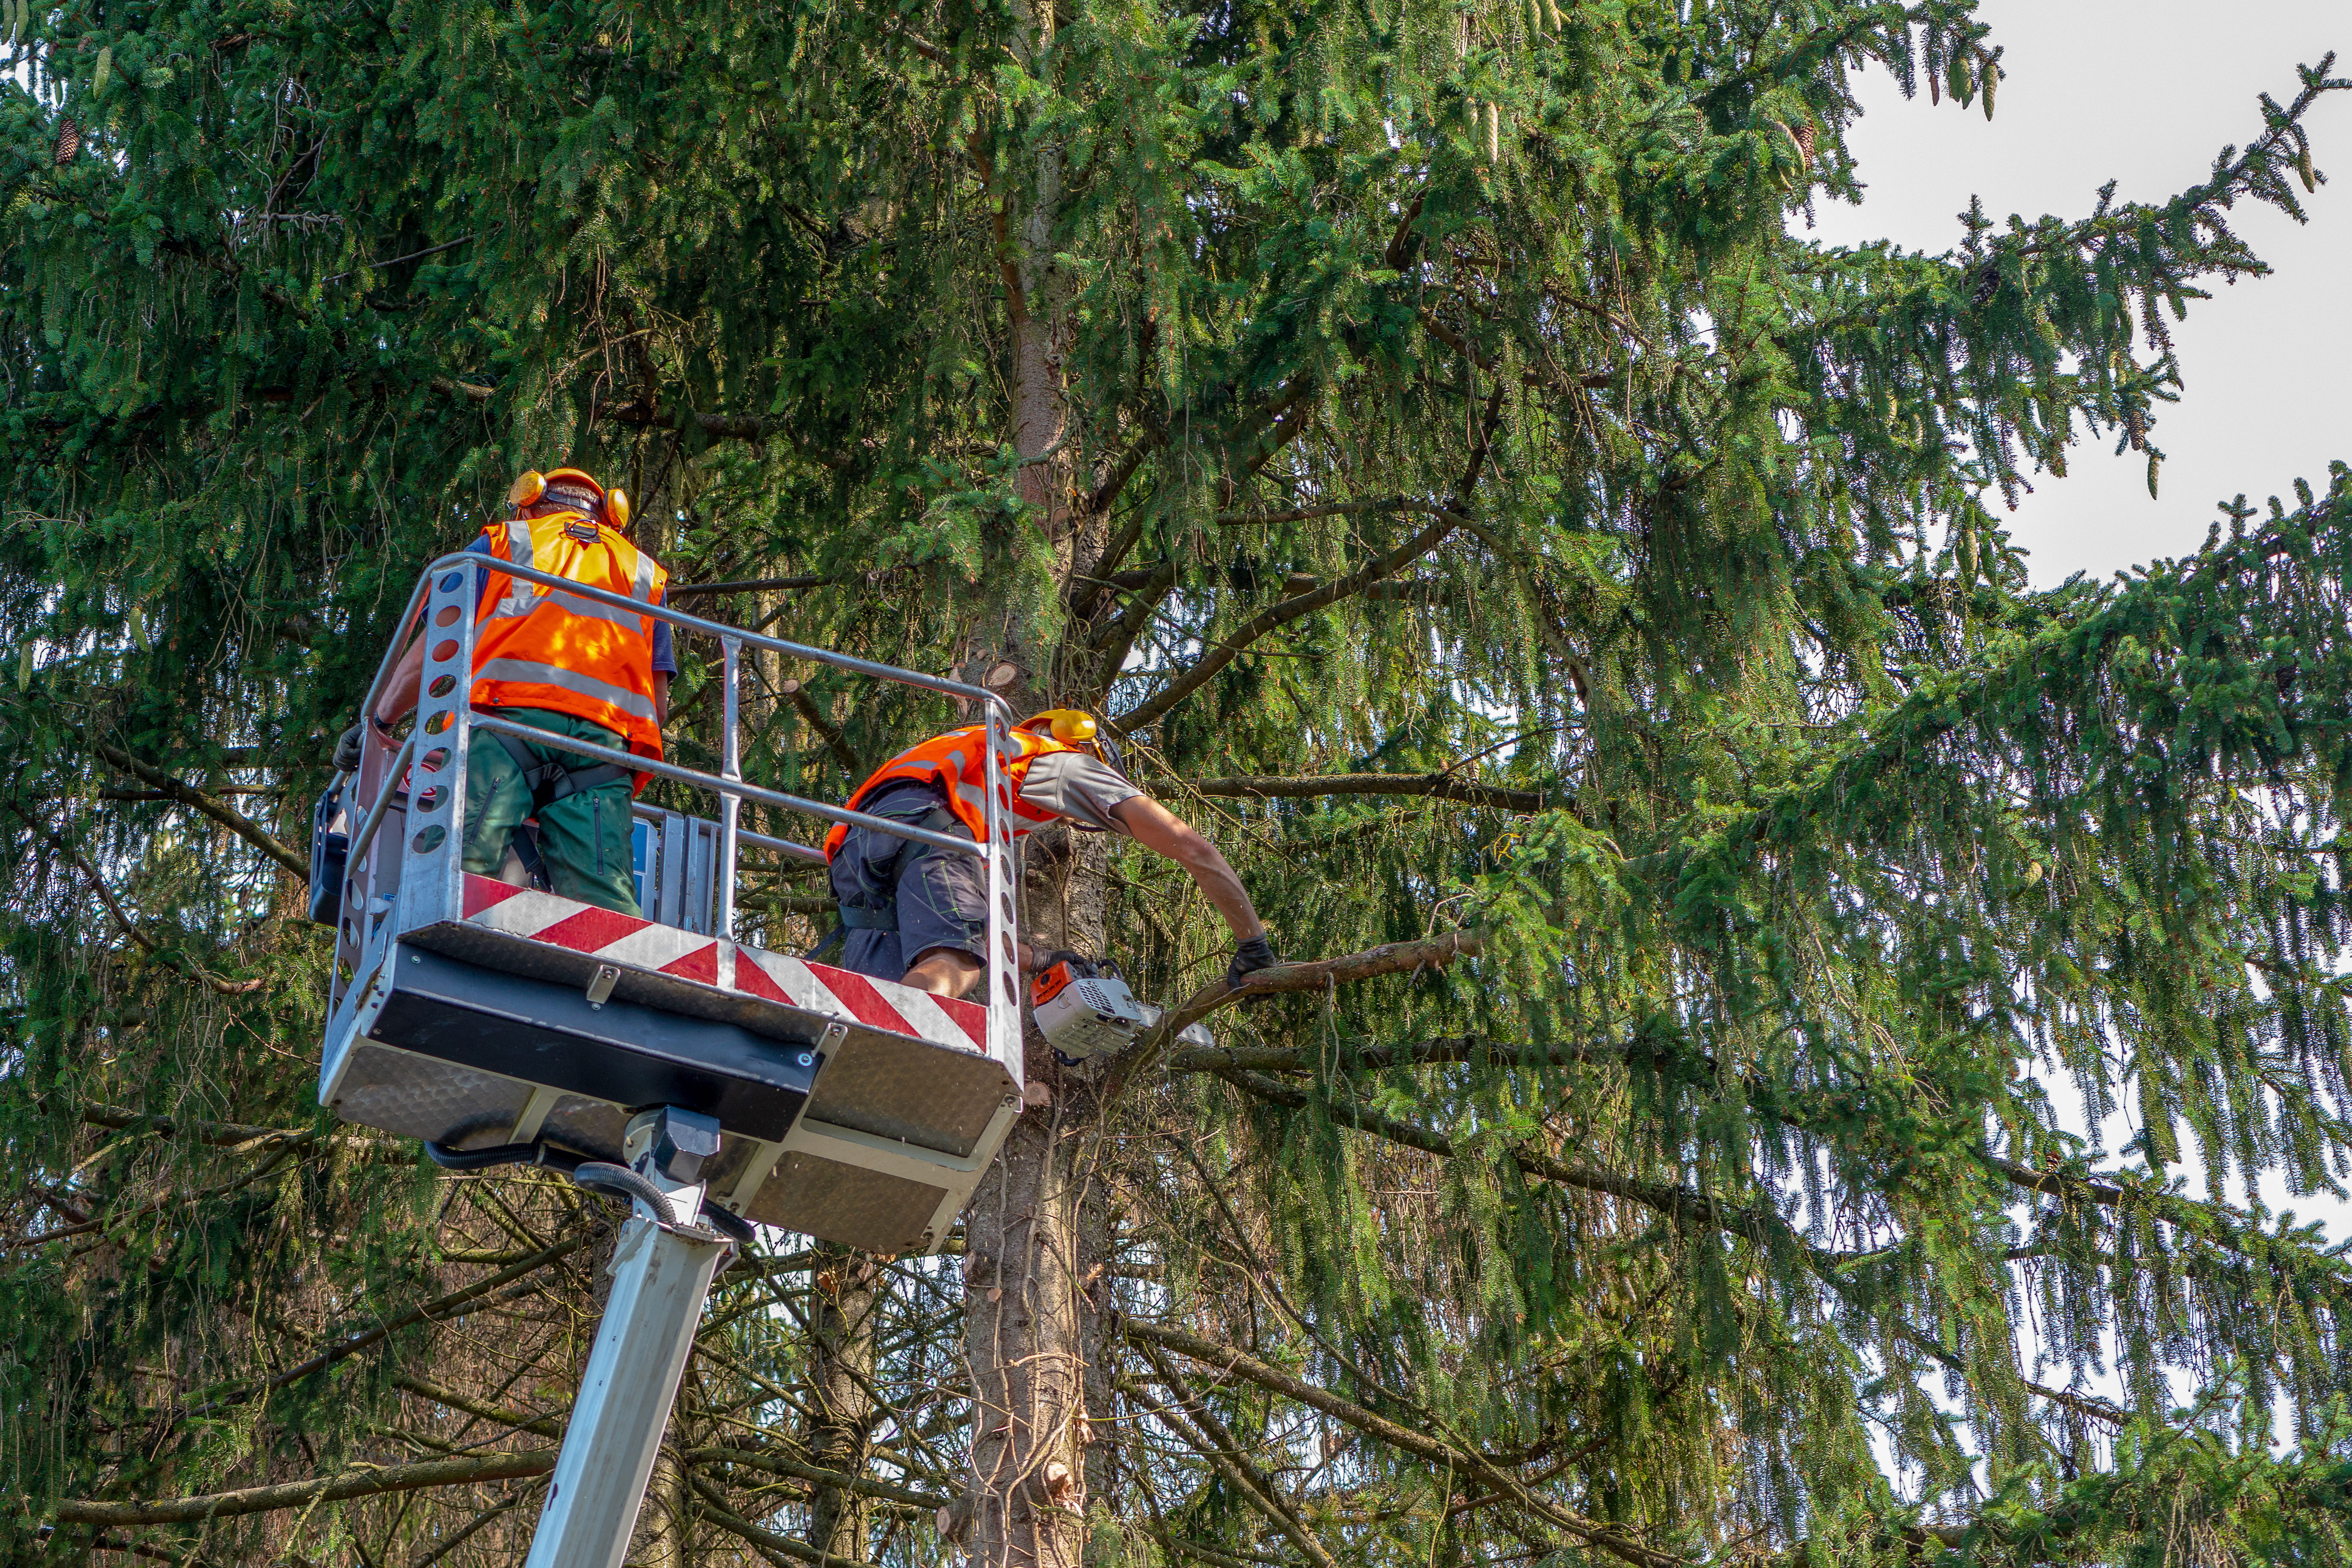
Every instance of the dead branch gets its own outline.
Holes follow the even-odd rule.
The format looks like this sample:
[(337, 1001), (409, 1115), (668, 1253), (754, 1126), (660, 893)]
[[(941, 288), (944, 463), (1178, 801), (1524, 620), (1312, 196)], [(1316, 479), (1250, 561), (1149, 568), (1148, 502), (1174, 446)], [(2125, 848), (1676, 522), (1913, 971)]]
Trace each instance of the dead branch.
[(59, 1523), (130, 1527), (166, 1523), (201, 1522), (221, 1518), (288, 1510), (318, 1501), (338, 1501), (397, 1492), (535, 1476), (552, 1471), (557, 1455), (552, 1449), (517, 1453), (497, 1453), (349, 1472), (342, 1475), (152, 1502), (110, 1502), (85, 1500), (60, 1500), (53, 1519)]

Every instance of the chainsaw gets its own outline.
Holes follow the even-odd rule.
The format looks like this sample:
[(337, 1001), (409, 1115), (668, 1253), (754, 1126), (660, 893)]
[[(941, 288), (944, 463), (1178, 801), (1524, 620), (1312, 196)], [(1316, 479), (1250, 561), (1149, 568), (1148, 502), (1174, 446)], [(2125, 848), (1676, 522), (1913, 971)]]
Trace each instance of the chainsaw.
[[(1031, 985), (1032, 1011), (1042, 1034), (1066, 1065), (1115, 1056), (1132, 1047), (1162, 1016), (1162, 1010), (1137, 1000), (1114, 963), (1095, 962), (1077, 955), (1065, 955), (1035, 973)], [(1213, 1047), (1215, 1040), (1203, 1025), (1195, 1022), (1178, 1036), (1188, 1044)]]

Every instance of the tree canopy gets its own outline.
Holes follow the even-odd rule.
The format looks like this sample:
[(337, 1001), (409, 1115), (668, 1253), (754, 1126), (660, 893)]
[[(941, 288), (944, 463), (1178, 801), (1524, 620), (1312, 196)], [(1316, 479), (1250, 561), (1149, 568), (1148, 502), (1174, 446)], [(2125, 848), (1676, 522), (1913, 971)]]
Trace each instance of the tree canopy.
[[(1104, 713), (1144, 785), (1218, 837), (1294, 961), (1230, 1006), (1223, 928), (1174, 866), (1056, 829), (1031, 841), (1029, 927), (1118, 958), (1140, 993), (1211, 1021), (1213, 1048), (1162, 1038), (1102, 1072), (1031, 1057), (1032, 1104), (945, 1256), (873, 1258), (772, 1232), (722, 1276), (690, 1366), (633, 1562), (1134, 1565), (2335, 1563), (2352, 1552), (2351, 1266), (2313, 1225), (2210, 1194), (2264, 1177), (2337, 1197), (2352, 1167), (2340, 790), (2352, 784), (2352, 473), (2225, 519), (2201, 552), (2104, 583), (2034, 586), (2000, 515), (2091, 440), (2147, 455), (2181, 382), (2167, 323), (2263, 264), (2230, 226), (2245, 203), (2296, 214), (2320, 183), (2304, 117), (2346, 81), (2308, 65), (2177, 198), (2029, 221), (1972, 211), (1946, 255), (1809, 239), (1811, 204), (1859, 198), (1853, 82), (1881, 69), (1953, 112), (1995, 111), (2000, 51), (1968, 0), (1525, 0), (1524, 4), (971, 0), (478, 4), (471, 0), (5, 0), (0, 108), (0, 1534), (10, 1560), (471, 1565), (520, 1560), (592, 1331), (611, 1215), (551, 1175), (447, 1173), (315, 1104), (328, 938), (301, 919), (308, 812), (421, 564), (492, 521), (515, 471), (573, 460), (625, 487), (682, 603), (740, 624)], [(956, 710), (754, 658), (748, 775), (831, 798)], [(747, 872), (740, 931), (798, 950), (829, 923), (822, 879), (766, 865)], [(670, 746), (715, 762), (717, 648), (685, 637)]]

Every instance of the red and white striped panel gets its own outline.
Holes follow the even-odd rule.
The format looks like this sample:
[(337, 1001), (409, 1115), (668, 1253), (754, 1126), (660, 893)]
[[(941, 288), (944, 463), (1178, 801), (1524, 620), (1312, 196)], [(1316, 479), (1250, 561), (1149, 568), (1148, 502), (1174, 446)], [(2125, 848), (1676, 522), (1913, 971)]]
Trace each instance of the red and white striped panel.
[(986, 1010), (980, 1005), (937, 996), (900, 984), (651, 921), (468, 873), (465, 878), (464, 918), (472, 924), (566, 948), (610, 963), (655, 972), (828, 1015), (846, 1015), (867, 1026), (961, 1049), (986, 1051)]

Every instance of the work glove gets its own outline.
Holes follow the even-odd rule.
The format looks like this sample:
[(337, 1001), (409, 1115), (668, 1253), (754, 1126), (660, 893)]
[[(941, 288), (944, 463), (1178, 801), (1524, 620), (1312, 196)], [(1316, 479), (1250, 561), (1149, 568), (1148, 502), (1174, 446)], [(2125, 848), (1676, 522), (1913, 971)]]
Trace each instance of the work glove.
[[(1277, 966), (1281, 963), (1266, 935), (1262, 934), (1239, 943), (1229, 965), (1226, 978), (1229, 987), (1238, 988), (1250, 973)], [(1243, 1005), (1251, 1007), (1272, 999), (1269, 995), (1247, 998)]]
[(363, 721), (352, 726), (342, 732), (335, 746), (331, 759), (334, 768), (339, 772), (349, 773), (357, 772), (362, 760), (365, 737), (365, 725)]

